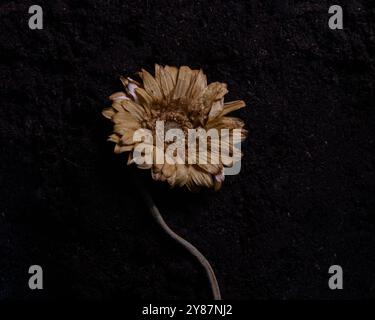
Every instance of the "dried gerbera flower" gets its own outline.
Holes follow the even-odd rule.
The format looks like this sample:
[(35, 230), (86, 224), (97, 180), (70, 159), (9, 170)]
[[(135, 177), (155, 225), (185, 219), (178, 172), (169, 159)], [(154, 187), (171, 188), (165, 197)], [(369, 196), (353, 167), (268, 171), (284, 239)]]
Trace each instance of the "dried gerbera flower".
[[(166, 181), (172, 186), (187, 186), (191, 191), (201, 186), (214, 187), (216, 191), (221, 187), (224, 177), (224, 168), (233, 165), (235, 160), (234, 153), (239, 150), (234, 146), (245, 138), (247, 132), (243, 129), (244, 123), (241, 119), (225, 116), (229, 113), (246, 106), (242, 100), (224, 103), (224, 96), (228, 91), (225, 83), (215, 82), (207, 85), (207, 79), (202, 70), (193, 70), (186, 66), (178, 68), (167, 66), (163, 67), (155, 65), (155, 77), (143, 69), (139, 74), (142, 84), (130, 78), (121, 78), (126, 92), (118, 92), (111, 95), (112, 107), (103, 110), (103, 115), (114, 122), (114, 132), (108, 139), (116, 143), (115, 148), (115, 153), (130, 152), (128, 164), (135, 163), (142, 169), (151, 169), (153, 179), (157, 180)], [(192, 140), (186, 139), (182, 144), (182, 148), (172, 155), (165, 155), (170, 161), (159, 162), (155, 160), (156, 154), (168, 149), (176, 140), (163, 139), (161, 147), (159, 143), (161, 133), (163, 138), (166, 131), (171, 129), (179, 130), (188, 136), (192, 130), (216, 130), (221, 133), (226, 129), (224, 136), (228, 139), (224, 139), (223, 134), (210, 136), (205, 153), (207, 161), (200, 162), (193, 160), (189, 162), (184, 161), (186, 156), (190, 159), (192, 154), (202, 156), (201, 149), (191, 151)], [(139, 130), (148, 130), (154, 138), (147, 142), (154, 152), (151, 156), (153, 161), (139, 163), (133, 154), (139, 144), (146, 142), (134, 139), (134, 134)], [(239, 132), (239, 138), (235, 139), (234, 131)], [(159, 127), (158, 122), (163, 122), (163, 126)], [(222, 150), (228, 148), (226, 155)], [(218, 159), (213, 157), (220, 154)]]
[[(103, 110), (103, 115), (114, 122), (114, 132), (108, 139), (116, 143), (115, 148), (115, 153), (130, 152), (128, 164), (136, 163), (139, 168), (150, 169), (154, 180), (166, 181), (172, 186), (187, 186), (191, 191), (200, 187), (214, 187), (217, 191), (221, 186), (227, 169), (235, 166), (236, 161), (241, 158), (240, 143), (246, 136), (242, 120), (225, 115), (246, 106), (242, 100), (224, 103), (224, 96), (228, 92), (226, 84), (217, 82), (207, 85), (207, 79), (202, 70), (192, 70), (185, 66), (179, 68), (155, 65), (155, 78), (143, 69), (139, 74), (142, 84), (130, 78), (121, 78), (126, 92), (117, 92), (110, 96), (112, 107)], [(211, 286), (213, 297), (217, 300), (221, 299), (220, 289), (214, 272), (207, 259), (201, 254), (197, 248), (171, 230), (165, 222), (149, 194), (139, 181), (135, 180), (148, 208), (156, 221), (168, 235), (187, 249), (191, 254), (197, 258), (206, 271)], [(202, 130), (205, 134), (204, 148), (195, 149), (196, 144), (202, 143), (201, 136)], [(143, 151), (139, 152), (140, 146)]]

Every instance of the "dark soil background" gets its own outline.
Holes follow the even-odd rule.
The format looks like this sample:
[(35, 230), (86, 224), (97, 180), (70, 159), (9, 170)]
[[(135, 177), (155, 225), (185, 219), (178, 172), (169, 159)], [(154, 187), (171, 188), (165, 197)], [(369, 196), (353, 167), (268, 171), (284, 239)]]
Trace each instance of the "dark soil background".
[[(181, 1), (104, 1), (74, 0), (38, 1), (44, 10), (44, 30), (28, 29), (28, 9), (35, 1), (2, 1), (0, 7), (0, 88), (1, 92), (0, 139), (0, 299), (161, 299), (208, 298), (210, 294), (204, 272), (190, 255), (166, 236), (153, 221), (136, 190), (124, 157), (113, 154), (113, 145), (105, 141), (111, 130), (111, 124), (101, 116), (101, 110), (109, 104), (108, 95), (121, 89), (119, 75), (131, 75), (142, 67), (152, 71), (154, 63), (189, 66), (204, 69), (210, 81), (227, 81), (230, 91), (226, 100), (244, 99), (249, 107), (236, 113), (246, 121), (250, 136), (243, 145), (244, 157), (240, 175), (228, 177), (221, 192), (205, 191), (193, 194), (153, 182), (148, 172), (137, 170), (135, 175), (144, 181), (171, 227), (198, 247), (211, 262), (217, 274), (224, 299), (353, 299), (375, 297), (374, 144), (375, 37), (374, 32), (375, 10), (371, 0), (343, 1)], [(328, 7), (339, 3), (344, 9), (344, 31), (328, 29)], [(42, 265), (44, 272), (44, 290), (28, 290), (28, 267), (33, 264)], [(344, 289), (332, 291), (328, 287), (328, 267), (334, 264), (341, 265), (344, 271)]]

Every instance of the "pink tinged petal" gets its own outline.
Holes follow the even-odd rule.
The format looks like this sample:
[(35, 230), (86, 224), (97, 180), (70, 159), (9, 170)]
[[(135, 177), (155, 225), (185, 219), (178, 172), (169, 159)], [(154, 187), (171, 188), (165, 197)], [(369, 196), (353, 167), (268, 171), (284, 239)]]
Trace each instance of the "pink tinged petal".
[(129, 77), (127, 78), (121, 77), (120, 79), (124, 86), (126, 90), (127, 95), (131, 98), (136, 102), (138, 103), (139, 101), (135, 91), (140, 85), (138, 82)]
[(110, 100), (115, 101), (129, 100), (129, 99), (124, 92), (117, 92), (113, 94), (109, 97)]
[(138, 98), (135, 92), (135, 89), (139, 87), (134, 83), (130, 82), (129, 82), (127, 87), (129, 94), (130, 95), (131, 95), (135, 102), (138, 102)]
[(219, 182), (223, 182), (225, 178), (224, 171), (220, 171), (222, 172), (214, 176), (214, 179)]

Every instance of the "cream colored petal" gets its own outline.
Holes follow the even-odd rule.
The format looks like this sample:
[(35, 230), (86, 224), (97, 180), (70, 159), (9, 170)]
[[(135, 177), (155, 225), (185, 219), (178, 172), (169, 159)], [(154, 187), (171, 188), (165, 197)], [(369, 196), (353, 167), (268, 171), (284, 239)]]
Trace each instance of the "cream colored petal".
[(192, 70), (188, 67), (187, 66), (183, 66), (179, 69), (177, 81), (174, 91), (173, 97), (174, 99), (178, 99), (182, 97), (185, 97), (190, 86), (193, 74)]
[(202, 70), (199, 70), (196, 75), (195, 80), (193, 84), (190, 89), (190, 95), (193, 100), (194, 100), (200, 97), (203, 93), (207, 86), (207, 78), (205, 74), (204, 74)]
[(168, 75), (169, 77), (172, 81), (173, 82), (173, 86), (175, 86), (177, 82), (177, 78), (179, 70), (178, 68), (169, 66), (165, 66), (164, 70)]
[(155, 64), (155, 79), (161, 89), (162, 89), (161, 82), (161, 73), (163, 69), (163, 67), (158, 64)]
[(210, 103), (214, 101), (218, 100), (224, 97), (225, 94), (228, 93), (227, 86), (225, 83), (215, 82), (213, 82), (208, 85), (203, 94), (203, 98), (204, 100), (209, 102)]
[(112, 119), (115, 124), (120, 124), (127, 128), (135, 130), (136, 130), (142, 127), (141, 126), (140, 122), (136, 119), (128, 112), (121, 112), (123, 113), (118, 113), (112, 117), (114, 118)]
[(143, 81), (144, 88), (147, 92), (147, 93), (153, 97), (158, 100), (160, 100), (163, 98), (163, 94), (160, 87), (158, 83), (152, 75), (145, 70), (143, 68), (141, 73)]
[(175, 184), (179, 186), (181, 186), (185, 185), (188, 179), (188, 167), (184, 164), (176, 164), (176, 169)]
[(145, 119), (145, 111), (143, 107), (130, 100), (126, 100), (121, 102), (125, 110), (129, 112), (136, 120), (141, 121)]
[(153, 97), (147, 93), (147, 91), (141, 88), (136, 88), (135, 92), (141, 103), (150, 107), (153, 105), (153, 101), (154, 101)]
[(114, 109), (111, 107), (107, 108), (106, 108), (102, 111), (102, 115), (107, 118), (110, 119), (112, 119), (113, 115), (116, 113)]
[(175, 80), (174, 80), (172, 75), (164, 69), (162, 67), (159, 72), (160, 72), (160, 85), (165, 97), (169, 97), (172, 94), (175, 87)]
[(189, 182), (193, 182), (195, 185), (199, 186), (212, 187), (213, 185), (212, 177), (211, 175), (196, 169), (192, 166), (190, 166), (189, 169)]
[[(123, 112), (124, 110), (124, 109), (120, 101), (114, 101), (112, 104), (112, 108), (116, 110), (115, 111), (119, 112)], [(125, 101), (127, 100), (123, 100), (121, 101)]]
[(218, 117), (222, 112), (224, 108), (224, 100), (223, 98), (221, 99), (216, 101), (212, 103), (211, 109), (208, 116), (208, 122), (209, 122)]
[(238, 100), (236, 101), (228, 102), (224, 104), (224, 109), (222, 113), (221, 112), (221, 116), (223, 116), (229, 113), (237, 110), (242, 108), (246, 106), (245, 102), (242, 100)]

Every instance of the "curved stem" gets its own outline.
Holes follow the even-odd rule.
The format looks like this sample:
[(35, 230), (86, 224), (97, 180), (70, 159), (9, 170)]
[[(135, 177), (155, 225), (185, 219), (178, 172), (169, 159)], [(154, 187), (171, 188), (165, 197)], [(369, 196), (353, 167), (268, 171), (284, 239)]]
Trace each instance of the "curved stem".
[(143, 186), (138, 179), (134, 179), (142, 195), (151, 214), (161, 228), (173, 239), (180, 244), (192, 254), (200, 263), (204, 268), (208, 277), (212, 291), (213, 296), (214, 300), (221, 300), (221, 296), (219, 286), (214, 272), (209, 262), (199, 250), (194, 246), (186, 240), (177, 234), (167, 225), (149, 194)]

